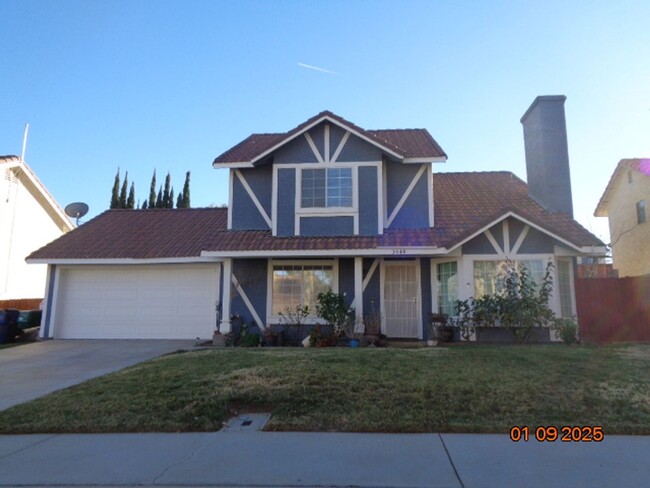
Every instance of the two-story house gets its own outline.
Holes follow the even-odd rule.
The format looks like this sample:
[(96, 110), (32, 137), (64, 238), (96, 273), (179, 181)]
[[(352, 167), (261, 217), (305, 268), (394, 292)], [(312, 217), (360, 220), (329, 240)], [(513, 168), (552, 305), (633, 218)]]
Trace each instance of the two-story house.
[[(48, 299), (42, 330), (45, 338), (113, 337), (210, 338), (217, 320), (216, 307), (222, 312), (221, 331), (228, 331), (233, 313), (262, 330), (281, 320), (281, 313), (297, 305), (308, 305), (314, 312), (317, 294), (328, 289), (344, 294), (360, 319), (373, 312), (381, 314), (383, 332), (391, 338), (426, 338), (429, 312), (453, 313), (456, 300), (498, 291), (506, 262), (527, 266), (536, 280), (542, 279), (547, 261), (553, 262), (556, 286), (550, 305), (561, 316), (574, 316), (573, 257), (604, 254), (604, 244), (572, 219), (563, 97), (539, 97), (523, 117), (528, 169), (536, 193), (530, 194), (527, 184), (510, 172), (440, 173), (437, 169), (448, 157), (426, 129), (390, 130), (366, 130), (331, 112), (324, 111), (285, 133), (252, 135), (214, 159), (213, 167), (228, 171), (230, 186), (229, 208), (174, 210), (115, 210), (106, 212), (31, 256), (29, 261), (49, 263)], [(558, 187), (565, 193), (556, 201)]]
[(623, 159), (618, 164), (597, 206), (594, 215), (598, 217), (608, 217), (613, 261), (613, 268), (617, 270), (620, 277), (645, 275), (650, 274), (650, 229), (648, 209), (650, 202), (650, 159)]

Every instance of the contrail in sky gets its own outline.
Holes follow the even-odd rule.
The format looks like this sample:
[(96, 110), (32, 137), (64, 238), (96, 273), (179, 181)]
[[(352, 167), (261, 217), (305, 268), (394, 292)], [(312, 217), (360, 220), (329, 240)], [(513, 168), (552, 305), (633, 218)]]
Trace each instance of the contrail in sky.
[(338, 73), (334, 71), (319, 67), (299, 62), (298, 61), (298, 66), (309, 69), (329, 74), (339, 75), (341, 73)]

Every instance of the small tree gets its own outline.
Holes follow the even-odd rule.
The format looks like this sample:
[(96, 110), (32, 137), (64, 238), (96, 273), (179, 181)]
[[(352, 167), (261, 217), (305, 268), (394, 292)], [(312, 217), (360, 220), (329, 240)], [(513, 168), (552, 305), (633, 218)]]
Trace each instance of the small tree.
[(154, 169), (150, 186), (150, 190), (148, 204), (148, 208), (156, 208), (156, 170)]
[(356, 318), (355, 313), (355, 309), (347, 306), (344, 298), (344, 294), (338, 294), (329, 289), (326, 293), (318, 293), (317, 297), (318, 303), (316, 307), (318, 316), (324, 319), (332, 328), (335, 334), (340, 337), (345, 333), (348, 325), (354, 323)]
[(127, 208), (127, 200), (128, 178), (128, 170), (125, 174), (125, 176), (121, 189), (119, 196), (119, 201), (118, 208), (122, 209)]
[(169, 208), (171, 183), (171, 179), (170, 174), (168, 171), (165, 181), (164, 190), (162, 196), (162, 204), (160, 208)]
[(191, 208), (190, 201), (190, 171), (186, 172), (186, 177), (182, 193), (182, 198), (179, 192), (179, 204), (177, 204), (177, 208)]
[(120, 173), (119, 166), (116, 173), (112, 190), (110, 208), (113, 209), (119, 208), (119, 200), (120, 178)]
[(135, 189), (134, 184), (132, 181), (130, 188), (125, 208), (132, 209), (136, 208), (135, 207)]

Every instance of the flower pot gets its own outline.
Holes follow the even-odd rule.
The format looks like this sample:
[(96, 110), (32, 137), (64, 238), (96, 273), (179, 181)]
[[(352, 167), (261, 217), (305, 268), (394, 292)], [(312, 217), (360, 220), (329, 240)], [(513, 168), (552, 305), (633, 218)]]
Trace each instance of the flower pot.
[(213, 335), (212, 343), (213, 347), (225, 347), (225, 340), (224, 335), (223, 335), (219, 332), (214, 332)]
[(350, 338), (352, 339), (349, 339), (349, 347), (354, 348), (358, 348), (360, 344), (360, 343), (359, 339), (354, 338)]

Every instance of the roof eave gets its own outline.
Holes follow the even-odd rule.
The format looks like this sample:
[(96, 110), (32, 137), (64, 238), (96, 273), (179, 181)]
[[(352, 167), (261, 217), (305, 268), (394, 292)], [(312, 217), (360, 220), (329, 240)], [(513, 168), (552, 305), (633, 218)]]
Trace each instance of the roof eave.
[(492, 227), (493, 226), (498, 223), (509, 217), (515, 218), (543, 233), (553, 238), (574, 250), (580, 252), (584, 249), (590, 249), (597, 246), (583, 246), (575, 244), (564, 238), (552, 232), (540, 225), (535, 223), (528, 219), (519, 215), (513, 211), (508, 211), (479, 228), (467, 237), (463, 239), (449, 248), (450, 252), (458, 248)]

